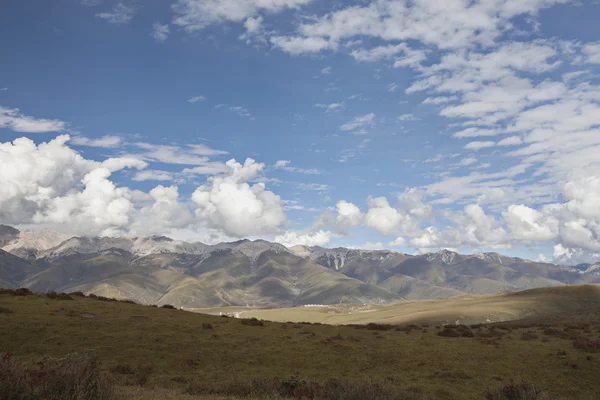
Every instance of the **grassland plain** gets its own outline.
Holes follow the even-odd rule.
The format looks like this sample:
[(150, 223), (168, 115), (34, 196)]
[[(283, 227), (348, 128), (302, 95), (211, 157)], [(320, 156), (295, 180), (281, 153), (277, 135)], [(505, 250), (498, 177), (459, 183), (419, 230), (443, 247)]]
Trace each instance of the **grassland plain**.
[(406, 324), (431, 323), (438, 324), (453, 323), (470, 324), (506, 321), (580, 310), (591, 307), (600, 306), (600, 285), (576, 285), (551, 288), (542, 288), (516, 292), (508, 292), (489, 295), (464, 295), (442, 299), (399, 302), (386, 305), (331, 305), (285, 308), (270, 308), (264, 309), (248, 307), (228, 307), (205, 309), (190, 309), (190, 311), (215, 315), (225, 314), (243, 318), (255, 318), (278, 322), (299, 322), (322, 323), (333, 325), (378, 323), (383, 324)]
[(384, 382), (399, 388), (419, 388), (429, 399), (452, 400), (484, 399), (488, 390), (514, 379), (532, 382), (558, 399), (600, 399), (600, 307), (595, 306), (577, 311), (516, 322), (468, 327), (445, 327), (426, 324), (394, 327), (376, 325), (355, 327), (254, 321), (249, 323), (238, 319), (73, 296), (73, 300), (52, 299), (44, 295), (15, 296), (0, 293), (0, 353), (8, 352), (23, 362), (34, 364), (41, 356), (60, 357), (70, 353), (93, 352), (102, 363), (102, 368), (114, 375), (128, 398), (195, 398), (225, 398), (221, 397), (194, 397), (183, 393), (193, 384), (203, 385), (238, 379), (298, 376), (307, 381), (321, 382), (333, 378), (356, 382)]

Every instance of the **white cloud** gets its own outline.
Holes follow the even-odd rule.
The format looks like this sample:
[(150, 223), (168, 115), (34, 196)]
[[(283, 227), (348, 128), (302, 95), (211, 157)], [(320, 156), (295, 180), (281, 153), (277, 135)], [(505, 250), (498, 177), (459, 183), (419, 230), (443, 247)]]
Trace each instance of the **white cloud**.
[(326, 50), (336, 50), (337, 45), (322, 38), (317, 38), (311, 37), (307, 38), (284, 36), (275, 36), (270, 39), (273, 45), (292, 55), (299, 55), (307, 53), (317, 53)]
[(299, 189), (309, 191), (318, 191), (320, 192), (329, 190), (329, 186), (325, 184), (309, 183), (310, 184), (305, 183), (301, 183), (297, 185)]
[(206, 97), (204, 96), (195, 96), (188, 99), (189, 104), (190, 103), (194, 103), (201, 102), (206, 100)]
[(458, 100), (458, 96), (438, 96), (436, 97), (430, 97), (426, 98), (423, 102), (423, 104), (443, 104), (451, 102)]
[[(383, 243), (379, 242), (374, 243), (372, 242), (367, 242), (355, 247), (356, 249), (363, 250), (375, 251), (380, 250), (384, 250), (385, 247), (384, 247)], [(350, 246), (351, 249), (354, 246)]]
[(274, 168), (290, 172), (300, 173), (312, 175), (317, 175), (321, 173), (318, 169), (304, 169), (296, 167), (290, 166), (291, 161), (289, 160), (279, 160), (274, 164)]
[(464, 166), (468, 166), (474, 164), (478, 162), (478, 159), (474, 157), (469, 157), (462, 159), (459, 163), (459, 165)]
[(327, 75), (331, 74), (332, 68), (331, 66), (328, 66), (324, 68), (319, 72), (323, 75)]
[(136, 11), (135, 8), (126, 5), (122, 3), (118, 3), (113, 7), (111, 12), (104, 12), (95, 14), (97, 17), (103, 19), (112, 24), (124, 24), (129, 23), (132, 19)]
[(585, 62), (595, 64), (600, 64), (600, 42), (596, 43), (591, 43), (584, 45), (582, 50), (586, 57)]
[(170, 29), (168, 24), (161, 24), (157, 22), (153, 24), (151, 36), (158, 42), (162, 42), (166, 41), (170, 33)]
[(66, 126), (65, 122), (55, 119), (40, 119), (24, 115), (16, 108), (11, 109), (2, 107), (0, 105), (0, 128), (6, 128), (16, 132), (29, 133), (36, 133), (59, 132), (65, 130)]
[(250, 186), (248, 182), (256, 177), (265, 166), (251, 159), (247, 159), (243, 165), (232, 159), (226, 163), (229, 170), (227, 174), (210, 177), (207, 184), (197, 188), (191, 197), (197, 207), (195, 212), (197, 217), (206, 222), (209, 227), (221, 230), (228, 235), (235, 237), (244, 237), (250, 235), (272, 233), (278, 229), (286, 220), (280, 197), (267, 190), (262, 182)]
[(142, 171), (138, 171), (132, 179), (134, 181), (172, 181), (174, 178), (174, 174), (170, 172), (166, 171), (156, 170), (146, 170)]
[(229, 153), (224, 151), (213, 149), (202, 144), (188, 145), (181, 147), (174, 145), (159, 145), (141, 142), (134, 145), (138, 148), (144, 151), (133, 155), (145, 160), (161, 162), (171, 164), (194, 165), (202, 166), (213, 165), (209, 158), (211, 156), (224, 155)]
[(384, 197), (377, 198), (369, 198), (368, 203), (368, 207), (369, 209), (365, 217), (366, 225), (376, 230), (381, 234), (385, 236), (389, 235), (395, 231), (402, 222), (404, 218), (396, 209), (390, 206), (388, 200)]
[(339, 111), (345, 108), (345, 104), (342, 102), (343, 103), (338, 103), (322, 104), (318, 103), (314, 105), (315, 107), (323, 109), (328, 113), (333, 112)]
[(291, 247), (296, 245), (313, 246), (324, 246), (329, 243), (331, 239), (332, 233), (329, 231), (318, 230), (318, 231), (302, 234), (295, 231), (287, 231), (282, 234), (275, 236), (274, 241), (288, 247)]
[(341, 200), (336, 205), (337, 215), (335, 219), (338, 230), (345, 231), (349, 228), (357, 226), (361, 224), (363, 220), (363, 215), (360, 210), (357, 206), (351, 203)]
[(404, 247), (406, 244), (406, 239), (403, 237), (399, 236), (394, 240), (388, 243), (388, 246), (393, 247), (391, 248), (398, 247)]
[(397, 120), (402, 121), (414, 121), (419, 119), (412, 114), (404, 114), (397, 117)]
[(135, 220), (130, 229), (130, 233), (141, 236), (155, 234), (164, 234), (170, 230), (186, 228), (193, 223), (193, 217), (188, 208), (180, 202), (178, 188), (174, 186), (167, 187), (160, 185), (150, 191), (149, 195), (153, 201), (151, 204), (141, 208), (137, 213)]
[(182, 27), (189, 32), (199, 31), (213, 24), (225, 22), (240, 22), (260, 12), (278, 13), (286, 9), (294, 9), (309, 3), (311, 0), (178, 0), (172, 7), (175, 14), (173, 22), (174, 24)]
[(522, 139), (518, 136), (512, 136), (507, 138), (503, 139), (496, 144), (499, 146), (511, 146), (520, 145), (523, 143)]
[(374, 121), (375, 115), (374, 113), (371, 113), (355, 117), (353, 120), (346, 123), (339, 127), (341, 131), (352, 131), (363, 128), (366, 126), (370, 126), (374, 125)]
[(469, 150), (478, 150), (493, 147), (497, 144), (496, 143), (492, 141), (476, 141), (466, 144), (464, 147)]
[(111, 135), (108, 135), (97, 138), (90, 138), (82, 136), (76, 136), (71, 139), (71, 143), (75, 145), (81, 146), (94, 147), (100, 147), (109, 148), (119, 146), (122, 142), (122, 138), (118, 136)]

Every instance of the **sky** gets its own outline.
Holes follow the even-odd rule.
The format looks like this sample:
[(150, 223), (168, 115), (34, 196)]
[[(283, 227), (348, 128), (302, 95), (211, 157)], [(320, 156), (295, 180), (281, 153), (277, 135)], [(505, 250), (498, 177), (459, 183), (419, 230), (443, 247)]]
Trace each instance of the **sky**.
[(206, 243), (259, 238), (291, 245), (388, 249), (414, 254), (449, 249), (465, 252), (493, 251), (525, 258), (569, 264), (600, 261), (600, 54), (600, 1), (538, 0), (368, 0), (346, 1), (292, 0), (21, 0), (5, 2), (0, 18), (0, 222), (30, 230), (49, 228), (78, 235), (133, 236), (160, 235)]

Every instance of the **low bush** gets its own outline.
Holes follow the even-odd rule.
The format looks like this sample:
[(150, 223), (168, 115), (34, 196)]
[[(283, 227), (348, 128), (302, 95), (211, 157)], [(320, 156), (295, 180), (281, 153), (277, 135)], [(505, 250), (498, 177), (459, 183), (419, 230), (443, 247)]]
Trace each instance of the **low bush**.
[(535, 340), (539, 338), (540, 337), (536, 334), (530, 331), (525, 331), (527, 332), (523, 332), (520, 337), (522, 341), (523, 340)]
[(497, 387), (487, 392), (485, 398), (487, 400), (553, 400), (554, 398), (550, 396), (542, 390), (529, 383), (517, 383), (511, 382), (511, 383)]
[(252, 318), (248, 319), (242, 319), (240, 320), (241, 324), (249, 326), (264, 326), (264, 322), (255, 318)]
[(12, 290), (12, 295), (15, 296), (26, 296), (34, 294), (28, 289), (26, 288), (19, 288), (13, 291)]
[(453, 329), (447, 328), (446, 328), (437, 334), (440, 336), (445, 337), (461, 337), (461, 333)]
[(86, 295), (81, 291), (74, 291), (76, 292), (72, 292), (68, 293), (69, 295), (79, 297), (86, 297)]
[(165, 304), (160, 308), (171, 309), (175, 309), (177, 308), (169, 304)]
[(7, 308), (1, 307), (0, 308), (0, 314), (9, 314), (13, 313), (13, 311)]
[(45, 358), (37, 363), (35, 369), (30, 369), (13, 360), (9, 354), (0, 355), (0, 400), (15, 400), (19, 399), (36, 400), (110, 400), (117, 399), (114, 381), (102, 373), (99, 364), (92, 355), (86, 355), (72, 354), (61, 359)]
[(572, 343), (575, 348), (583, 351), (589, 353), (600, 353), (600, 341), (582, 337), (582, 338), (575, 339)]
[(73, 300), (73, 299), (69, 294), (63, 293), (56, 293), (55, 291), (51, 291), (46, 294), (46, 298), (47, 297), (54, 300)]
[(213, 329), (213, 325), (209, 323), (203, 323), (202, 325), (202, 329)]
[(269, 398), (276, 397), (311, 400), (316, 399), (341, 400), (352, 399), (387, 400), (427, 400), (426, 396), (419, 390), (404, 390), (385, 384), (366, 382), (351, 382), (336, 380), (331, 380), (324, 383), (310, 382), (295, 375), (288, 378), (237, 380), (212, 382), (208, 383), (193, 383), (187, 386), (185, 394), (196, 395), (211, 395), (230, 396), (240, 398)]

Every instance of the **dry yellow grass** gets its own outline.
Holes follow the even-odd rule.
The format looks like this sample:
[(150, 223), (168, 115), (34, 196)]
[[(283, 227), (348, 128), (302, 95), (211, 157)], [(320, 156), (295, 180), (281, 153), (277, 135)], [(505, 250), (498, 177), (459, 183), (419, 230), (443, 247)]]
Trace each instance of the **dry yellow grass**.
[(466, 324), (495, 322), (547, 315), (553, 313), (573, 311), (600, 304), (600, 285), (586, 285), (536, 289), (524, 292), (487, 295), (470, 295), (444, 299), (401, 302), (384, 306), (336, 305), (320, 307), (302, 307), (274, 309), (256, 309), (245, 307), (233, 307), (217, 309), (194, 309), (190, 311), (215, 315), (225, 313), (245, 318), (254, 318), (280, 322), (301, 322), (322, 323), (334, 325), (375, 323), (388, 324), (433, 323), (461, 323)]

